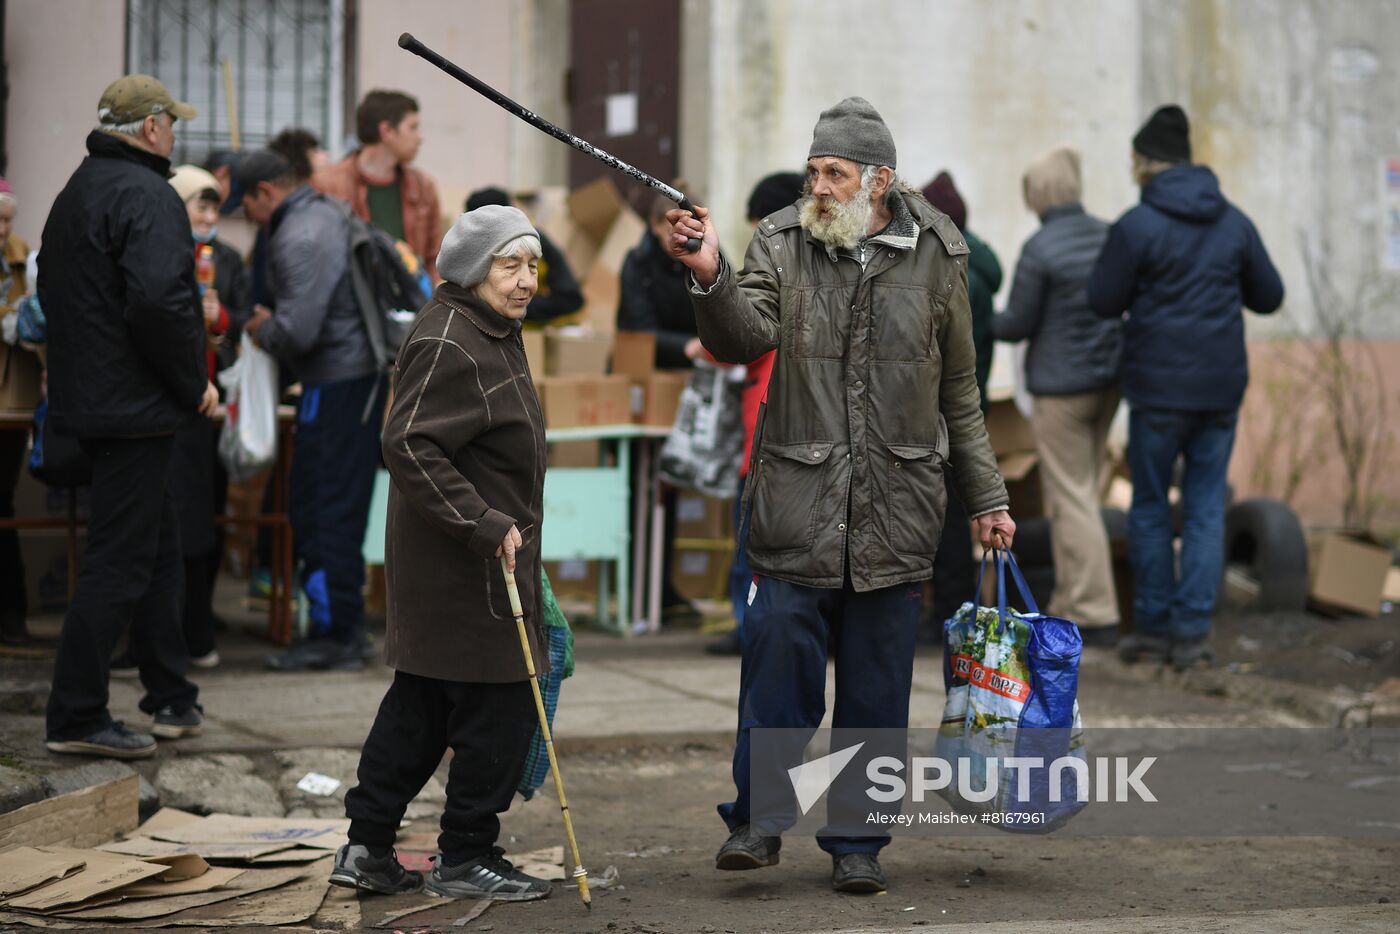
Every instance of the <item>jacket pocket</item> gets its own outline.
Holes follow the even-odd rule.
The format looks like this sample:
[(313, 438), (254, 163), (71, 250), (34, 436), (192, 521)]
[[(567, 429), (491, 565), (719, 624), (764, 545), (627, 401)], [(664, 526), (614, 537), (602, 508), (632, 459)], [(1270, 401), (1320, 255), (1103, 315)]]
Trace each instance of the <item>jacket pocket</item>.
[(890, 445), (887, 484), (891, 547), (898, 553), (932, 557), (940, 540), (947, 500), (946, 482), (943, 471), (944, 457), (936, 445)]
[(755, 549), (768, 552), (796, 551), (810, 549), (815, 539), (820, 507), (829, 472), (828, 462), (834, 445), (830, 440), (764, 445), (760, 452), (750, 518), (749, 543)]

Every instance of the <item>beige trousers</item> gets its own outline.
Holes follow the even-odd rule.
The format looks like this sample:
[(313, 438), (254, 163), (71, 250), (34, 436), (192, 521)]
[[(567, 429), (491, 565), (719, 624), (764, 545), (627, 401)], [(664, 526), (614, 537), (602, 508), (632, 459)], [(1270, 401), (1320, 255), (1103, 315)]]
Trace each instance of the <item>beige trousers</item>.
[(1039, 396), (1034, 399), (1032, 426), (1036, 441), (1047, 513), (1052, 521), (1051, 541), (1057, 580), (1048, 613), (1075, 621), (1086, 628), (1116, 626), (1119, 619), (1109, 543), (1100, 513), (1100, 493), (1108, 466), (1106, 440), (1120, 397), (1117, 390), (1061, 396)]

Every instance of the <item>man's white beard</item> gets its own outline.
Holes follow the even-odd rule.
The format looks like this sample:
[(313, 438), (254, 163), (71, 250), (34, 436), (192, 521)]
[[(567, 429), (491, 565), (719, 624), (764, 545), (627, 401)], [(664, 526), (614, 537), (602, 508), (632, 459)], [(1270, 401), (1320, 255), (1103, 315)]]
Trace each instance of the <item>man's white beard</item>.
[[(801, 226), (819, 240), (837, 248), (850, 249), (856, 246), (860, 238), (866, 235), (874, 215), (874, 204), (870, 197), (874, 179), (865, 180), (858, 192), (842, 204), (831, 198), (820, 199), (808, 193), (800, 202), (799, 217)], [(830, 212), (830, 217), (824, 220), (821, 215), (824, 210)]]

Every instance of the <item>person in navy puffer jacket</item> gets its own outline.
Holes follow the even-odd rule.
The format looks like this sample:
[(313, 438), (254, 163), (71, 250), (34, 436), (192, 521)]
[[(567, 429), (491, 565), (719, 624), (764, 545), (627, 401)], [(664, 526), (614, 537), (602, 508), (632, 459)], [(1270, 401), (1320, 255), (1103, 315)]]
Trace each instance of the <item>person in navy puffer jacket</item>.
[[(1153, 659), (1183, 670), (1210, 661), (1209, 634), (1222, 568), (1226, 475), (1248, 374), (1242, 306), (1265, 315), (1280, 308), (1284, 286), (1250, 220), (1221, 194), (1217, 178), (1208, 166), (1191, 164), (1188, 117), (1180, 107), (1170, 104), (1157, 110), (1133, 139), (1134, 174), (1142, 188), (1141, 202), (1115, 222), (1087, 283), (1087, 298), (1094, 312), (1108, 319), (1127, 315), (1119, 383), (1131, 408), (1128, 459), (1135, 491), (1129, 517), (1130, 555), (1135, 577), (1135, 633), (1118, 644), (1123, 660)], [(1178, 456), (1186, 459), (1181, 484), (1183, 513), (1180, 573), (1175, 570), (1169, 489)]]

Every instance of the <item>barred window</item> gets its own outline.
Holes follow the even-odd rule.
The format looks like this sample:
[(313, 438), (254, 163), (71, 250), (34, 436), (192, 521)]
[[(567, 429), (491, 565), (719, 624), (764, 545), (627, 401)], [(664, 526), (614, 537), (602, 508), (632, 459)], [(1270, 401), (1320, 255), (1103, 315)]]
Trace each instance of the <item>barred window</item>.
[(226, 85), (231, 85), (240, 149), (260, 147), (287, 126), (302, 126), (317, 134), (327, 150), (340, 151), (344, 125), (346, 4), (354, 0), (127, 0), (127, 71), (154, 75), (167, 85), (173, 95), (196, 106), (199, 118), (177, 128), (173, 162), (203, 162), (211, 151), (234, 148), (233, 124)]

